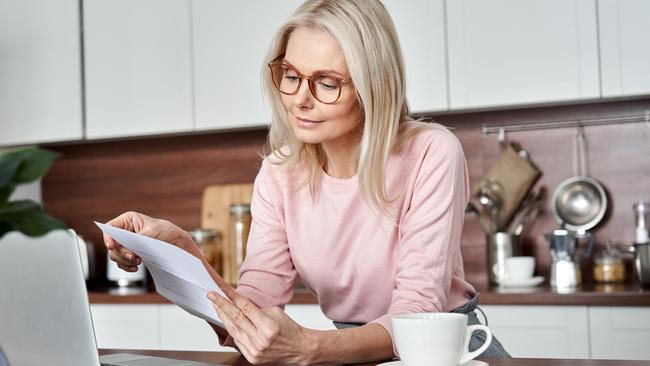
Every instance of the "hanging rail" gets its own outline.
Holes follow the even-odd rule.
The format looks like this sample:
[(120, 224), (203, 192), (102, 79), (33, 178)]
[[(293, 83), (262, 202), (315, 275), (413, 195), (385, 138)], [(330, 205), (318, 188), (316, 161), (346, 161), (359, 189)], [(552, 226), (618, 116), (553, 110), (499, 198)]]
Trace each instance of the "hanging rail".
[(562, 128), (581, 127), (600, 125), (620, 124), (631, 123), (637, 123), (646, 122), (650, 127), (650, 110), (646, 110), (644, 114), (596, 119), (570, 120), (524, 124), (504, 125), (483, 125), (482, 129), (483, 137), (493, 133), (499, 133), (502, 137), (506, 132), (521, 131), (525, 131)]

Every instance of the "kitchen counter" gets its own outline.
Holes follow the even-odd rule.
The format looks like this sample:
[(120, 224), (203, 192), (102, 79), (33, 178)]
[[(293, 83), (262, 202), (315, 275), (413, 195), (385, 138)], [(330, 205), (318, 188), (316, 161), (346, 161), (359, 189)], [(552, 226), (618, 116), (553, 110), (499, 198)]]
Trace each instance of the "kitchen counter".
[[(634, 283), (603, 285), (587, 284), (570, 293), (560, 293), (547, 286), (540, 286), (526, 289), (476, 288), (480, 293), (480, 303), (484, 305), (579, 305), (602, 306), (650, 306), (650, 288), (645, 289)], [(122, 290), (106, 288), (98, 288), (89, 291), (90, 302), (96, 304), (118, 304), (122, 303), (141, 304), (170, 303), (166, 299), (156, 293), (146, 289), (132, 289)], [(316, 298), (304, 288), (296, 288), (290, 304), (317, 304)]]
[[(117, 353), (128, 353), (187, 360), (191, 361), (212, 363), (216, 364), (245, 366), (250, 365), (243, 356), (237, 353), (219, 352), (168, 351), (138, 350), (122, 350), (100, 349), (99, 355), (105, 355)], [(487, 362), (491, 366), (597, 366), (648, 366), (648, 361), (599, 360), (577, 359), (541, 359), (519, 358), (513, 358), (509, 359), (481, 359)], [(364, 364), (367, 365), (375, 365), (380, 364), (377, 362)]]

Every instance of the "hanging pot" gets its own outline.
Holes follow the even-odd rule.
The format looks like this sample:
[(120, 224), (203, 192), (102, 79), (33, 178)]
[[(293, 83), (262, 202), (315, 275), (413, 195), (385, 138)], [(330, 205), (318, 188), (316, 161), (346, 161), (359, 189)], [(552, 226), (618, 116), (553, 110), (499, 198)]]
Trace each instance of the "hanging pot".
[(574, 176), (565, 180), (558, 185), (553, 194), (551, 199), (552, 211), (555, 218), (562, 226), (569, 230), (579, 232), (583, 232), (596, 226), (602, 219), (606, 212), (608, 202), (606, 193), (602, 185), (594, 179), (586, 176), (585, 169), (584, 143), (582, 129), (577, 128), (574, 144)]

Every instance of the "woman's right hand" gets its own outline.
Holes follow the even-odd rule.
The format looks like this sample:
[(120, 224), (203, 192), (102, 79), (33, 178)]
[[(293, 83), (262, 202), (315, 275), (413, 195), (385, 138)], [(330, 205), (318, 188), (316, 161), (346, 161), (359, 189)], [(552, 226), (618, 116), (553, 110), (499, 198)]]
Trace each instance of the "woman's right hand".
[[(107, 223), (108, 225), (150, 237), (175, 245), (200, 259), (203, 257), (200, 248), (197, 246), (188, 233), (177, 226), (166, 220), (153, 218), (137, 212), (130, 211), (122, 214)], [(142, 260), (135, 254), (110, 237), (105, 234), (103, 236), (104, 242), (109, 252), (110, 259), (116, 262), (119, 268), (129, 272), (136, 272), (138, 267)]]

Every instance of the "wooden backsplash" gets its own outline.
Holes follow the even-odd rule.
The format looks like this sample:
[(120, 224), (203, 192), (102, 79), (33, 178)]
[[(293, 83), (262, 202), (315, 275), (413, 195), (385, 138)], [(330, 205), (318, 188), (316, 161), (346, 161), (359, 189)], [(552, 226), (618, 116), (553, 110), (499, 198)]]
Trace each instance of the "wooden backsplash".
[[(265, 142), (266, 130), (245, 131), (64, 145), (46, 146), (63, 154), (43, 180), (43, 201), (47, 211), (62, 220), (96, 244), (98, 255), (98, 273), (104, 273), (104, 252), (99, 232), (91, 221), (107, 221), (125, 211), (133, 210), (169, 220), (186, 229), (197, 228), (200, 224), (201, 197), (204, 187), (212, 184), (252, 182), (261, 162), (259, 155)], [(640, 199), (650, 200), (650, 125), (642, 123), (615, 126), (598, 126), (585, 128), (588, 173), (602, 183), (608, 192), (610, 208), (604, 222), (595, 230), (600, 244), (606, 239), (630, 243), (634, 236), (632, 204)], [(462, 142), (468, 162), (472, 185), (486, 172), (497, 159), (500, 149), (496, 135), (482, 137), (482, 124), (514, 124), (573, 119), (597, 118), (638, 114), (650, 109), (650, 98), (639, 100), (497, 111), (439, 115), (433, 117), (436, 121), (450, 127)], [(544, 173), (538, 184), (546, 186), (550, 193), (563, 179), (572, 176), (572, 146), (573, 128), (508, 133), (509, 140), (518, 142), (529, 151), (531, 158)], [(462, 245), (467, 278), (475, 285), (485, 286), (485, 239), (477, 221), (468, 214), (463, 234)], [(525, 236), (525, 253), (538, 257), (537, 273), (547, 275), (550, 258), (542, 233), (558, 227), (547, 206), (542, 215)]]

